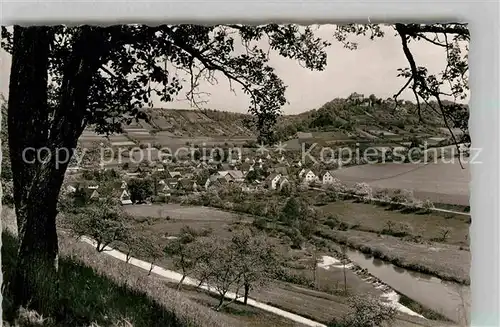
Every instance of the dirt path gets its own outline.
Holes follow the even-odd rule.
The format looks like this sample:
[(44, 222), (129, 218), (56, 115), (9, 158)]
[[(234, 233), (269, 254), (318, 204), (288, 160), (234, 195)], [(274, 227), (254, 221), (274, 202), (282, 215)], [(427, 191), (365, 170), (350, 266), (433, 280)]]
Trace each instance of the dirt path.
[[(260, 309), (294, 321), (312, 327), (327, 327), (325, 325), (303, 317), (257, 301), (249, 298), (247, 304)], [(177, 282), (181, 280), (182, 275), (179, 273), (156, 266), (153, 265), (152, 273), (153, 273)], [(120, 252), (109, 247), (107, 247), (103, 253), (107, 254), (123, 261), (126, 261), (126, 254)], [(134, 258), (130, 258), (129, 263), (145, 270), (150, 270), (151, 264), (147, 262)], [(192, 278), (187, 277), (184, 281), (185, 284), (193, 286), (198, 286), (199, 282)], [(207, 285), (202, 285), (199, 287), (210, 292), (217, 293), (215, 289)], [(95, 246), (95, 242), (88, 238), (82, 236), (82, 241)], [(228, 292), (227, 297), (231, 299), (235, 299), (236, 294), (232, 292)]]
[[(248, 305), (258, 308), (267, 312), (269, 312), (307, 326), (316, 327), (327, 327), (326, 325), (301, 316), (252, 299), (248, 297)], [(151, 272), (178, 283), (183, 278), (181, 274), (174, 271), (168, 270), (158, 266), (154, 265)], [(425, 322), (409, 321), (414, 319), (405, 320), (398, 319), (395, 326), (400, 327), (418, 327), (423, 326), (428, 327), (433, 326), (443, 326), (440, 321), (437, 325), (435, 325), (433, 321), (425, 320)], [(150, 270), (152, 264), (135, 258), (130, 258), (128, 263), (145, 270)], [(107, 247), (103, 253), (104, 253), (126, 262), (126, 255), (117, 250)], [(198, 287), (199, 281), (189, 277), (186, 277), (183, 283), (187, 285)], [(203, 283), (200, 288), (213, 293), (217, 294), (215, 289)], [(82, 241), (95, 246), (95, 242), (87, 237), (82, 237)], [(236, 296), (236, 294), (232, 292), (228, 292), (226, 297), (233, 300)], [(242, 298), (238, 297), (237, 301), (241, 302)]]

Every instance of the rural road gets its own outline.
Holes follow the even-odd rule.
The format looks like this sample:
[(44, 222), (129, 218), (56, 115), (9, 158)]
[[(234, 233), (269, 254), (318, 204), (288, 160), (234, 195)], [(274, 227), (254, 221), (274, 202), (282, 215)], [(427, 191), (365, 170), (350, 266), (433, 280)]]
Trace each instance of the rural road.
[[(303, 317), (277, 308), (257, 301), (248, 297), (247, 304), (260, 309), (294, 321), (312, 327), (328, 327), (325, 325)], [(178, 282), (182, 279), (182, 274), (153, 265), (152, 273), (156, 274), (174, 281)], [(126, 254), (106, 246), (104, 253), (123, 261), (126, 262)], [(135, 258), (130, 258), (129, 263), (144, 270), (149, 271), (152, 264)], [(199, 281), (189, 277), (186, 277), (183, 283), (189, 285), (198, 287)], [(212, 293), (218, 294), (214, 287), (211, 287), (205, 284), (203, 284), (199, 287)], [(87, 237), (83, 237), (80, 239), (84, 242), (96, 246), (95, 242), (91, 239)], [(232, 292), (228, 292), (226, 296), (227, 298), (234, 299), (237, 295)], [(240, 298), (236, 301), (241, 301)]]

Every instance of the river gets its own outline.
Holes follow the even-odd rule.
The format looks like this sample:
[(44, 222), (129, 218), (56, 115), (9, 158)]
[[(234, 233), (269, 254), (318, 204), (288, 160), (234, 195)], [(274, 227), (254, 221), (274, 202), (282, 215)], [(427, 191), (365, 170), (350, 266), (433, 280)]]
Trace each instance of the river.
[(359, 266), (368, 270), (369, 273), (399, 293), (404, 295), (411, 299), (461, 325), (470, 322), (470, 300), (471, 298), (470, 287), (451, 282), (443, 281), (439, 278), (398, 267), (382, 260), (374, 258), (370, 255), (354, 250), (348, 250), (347, 254), (350, 260)]

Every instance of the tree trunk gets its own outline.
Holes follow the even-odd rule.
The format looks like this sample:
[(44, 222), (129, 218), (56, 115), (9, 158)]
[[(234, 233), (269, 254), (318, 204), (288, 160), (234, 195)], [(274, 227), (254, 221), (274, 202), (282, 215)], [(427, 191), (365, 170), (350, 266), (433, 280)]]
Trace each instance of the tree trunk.
[(180, 291), (182, 284), (185, 279), (186, 275), (183, 275), (177, 286), (177, 291)]
[(20, 244), (15, 274), (13, 280), (9, 281), (15, 307), (28, 305), (42, 314), (50, 314), (51, 308), (57, 308), (57, 267), (58, 245), (56, 229), (57, 204), (60, 190), (70, 158), (60, 157), (61, 151), (72, 153), (85, 126), (84, 122), (88, 93), (93, 74), (97, 71), (96, 49), (87, 34), (93, 31), (88, 27), (81, 27), (81, 33), (76, 35), (72, 50), (64, 66), (64, 75), (60, 91), (60, 98), (57, 105), (48, 105), (48, 77), (50, 45), (53, 40), (53, 28), (45, 26), (20, 27), (15, 25), (11, 68), (8, 110), (8, 131), (10, 156), (14, 183), (14, 198), (18, 228), (18, 236)]
[[(35, 149), (43, 147), (43, 138), (48, 132), (43, 121), (47, 117), (48, 107), (47, 91), (49, 46), (51, 41), (50, 28), (40, 26), (26, 27), (15, 26), (10, 83), (8, 110), (8, 122), (9, 144), (14, 183), (14, 197), (18, 227), (19, 249), (15, 275), (10, 286), (15, 307), (28, 305), (42, 312), (49, 312), (54, 299), (57, 295), (57, 263), (58, 245), (55, 222), (58, 196), (64, 175), (56, 172), (50, 162), (44, 163), (36, 160), (36, 155), (25, 150), (31, 147)], [(42, 123), (37, 127), (38, 120)]]
[(225, 292), (224, 294), (220, 294), (220, 297), (218, 306), (216, 307), (216, 311), (219, 311), (222, 307), (224, 303), (225, 296)]
[(247, 305), (248, 296), (249, 294), (250, 286), (249, 284), (245, 284), (244, 287), (244, 304)]
[(148, 272), (148, 276), (150, 276), (154, 267), (153, 261), (150, 266), (150, 268)]

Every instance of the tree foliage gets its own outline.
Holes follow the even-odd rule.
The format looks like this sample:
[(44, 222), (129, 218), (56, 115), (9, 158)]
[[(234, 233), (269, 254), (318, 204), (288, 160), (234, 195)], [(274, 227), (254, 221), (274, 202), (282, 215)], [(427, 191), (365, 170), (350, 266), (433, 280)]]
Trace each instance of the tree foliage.
[(119, 208), (103, 205), (95, 204), (84, 207), (74, 213), (72, 218), (72, 230), (78, 237), (83, 236), (91, 237), (96, 243), (96, 250), (100, 252), (104, 251), (106, 247), (116, 240), (124, 240), (127, 230), (124, 225), (123, 214)]
[(349, 299), (349, 304), (351, 311), (343, 317), (336, 319), (329, 324), (330, 327), (374, 327), (391, 326), (396, 317), (397, 311), (393, 305), (386, 303), (381, 303), (379, 298), (369, 296), (354, 296)]
[(129, 180), (128, 187), (130, 194), (131, 199), (134, 203), (138, 202), (141, 203), (145, 201), (153, 195), (153, 185), (152, 180), (139, 178)]
[(166, 256), (172, 258), (175, 268), (181, 270), (182, 274), (182, 277), (178, 284), (178, 289), (180, 289), (185, 278), (190, 274), (195, 271), (198, 263), (202, 260), (206, 259), (211, 253), (206, 250), (205, 243), (198, 240), (199, 233), (186, 226), (184, 226), (181, 230), (179, 235), (175, 238), (170, 240), (165, 247), (164, 250)]
[(244, 302), (246, 305), (250, 290), (260, 286), (264, 286), (268, 281), (274, 277), (274, 274), (279, 262), (275, 247), (263, 233), (254, 233), (249, 229), (243, 229), (236, 232), (231, 241), (231, 245), (233, 249), (237, 254), (236, 264), (241, 274), (244, 291)]
[[(270, 133), (282, 106), (286, 103), (285, 93), (286, 87), (269, 64), (269, 52), (256, 46), (257, 41), (267, 39), (271, 49), (284, 57), (297, 60), (301, 65), (313, 70), (323, 70), (326, 65), (326, 54), (323, 50), (330, 44), (314, 36), (313, 27), (302, 27), (292, 24), (285, 25), (271, 24), (262, 26), (220, 25), (208, 26), (184, 24), (152, 26), (142, 25), (87, 26), (44, 26), (50, 39), (49, 63), (48, 72), (50, 79), (48, 92), (52, 111), (56, 113), (63, 104), (61, 100), (66, 96), (68, 83), (79, 74), (84, 74), (81, 86), (82, 105), (78, 115), (82, 126), (94, 125), (97, 131), (105, 133), (122, 131), (122, 123), (130, 123), (135, 118), (147, 118), (141, 109), (146, 105), (152, 105), (152, 99), (154, 95), (166, 102), (174, 100), (183, 88), (184, 76), (188, 76), (189, 88), (185, 96), (196, 104), (200, 103), (199, 86), (202, 80), (214, 84), (221, 75), (239, 86), (250, 98), (249, 112), (256, 116), (255, 125), (265, 139)], [(14, 37), (2, 26), (2, 44), (7, 51), (12, 52), (16, 31), (23, 27), (14, 26)], [(80, 60), (86, 72), (76, 71), (70, 67)], [(183, 72), (182, 76), (175, 71)]]
[[(384, 37), (387, 32), (392, 30), (401, 39), (401, 46), (409, 67), (399, 69), (398, 77), (404, 78), (407, 82), (394, 94), (395, 110), (399, 103), (398, 98), (404, 90), (409, 88), (414, 95), (417, 105), (417, 113), (421, 122), (425, 123), (421, 111), (426, 110), (443, 118), (444, 122), (450, 131), (456, 143), (463, 142), (470, 146), (470, 136), (468, 130), (469, 108), (457, 101), (467, 99), (469, 88), (468, 75), (469, 71), (468, 58), (468, 50), (470, 38), (470, 34), (466, 24), (460, 23), (430, 24), (406, 24), (398, 23), (390, 25), (370, 24), (350, 24), (337, 26), (334, 36), (337, 40), (343, 43), (346, 48), (353, 50), (357, 49), (358, 44), (350, 40), (350, 36), (368, 36), (372, 40)], [(419, 64), (410, 47), (411, 42), (426, 42), (442, 49), (446, 56), (446, 66), (442, 71), (436, 74), (430, 73), (426, 67)], [(462, 132), (459, 140), (451, 128), (459, 128)]]

